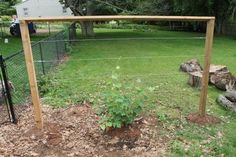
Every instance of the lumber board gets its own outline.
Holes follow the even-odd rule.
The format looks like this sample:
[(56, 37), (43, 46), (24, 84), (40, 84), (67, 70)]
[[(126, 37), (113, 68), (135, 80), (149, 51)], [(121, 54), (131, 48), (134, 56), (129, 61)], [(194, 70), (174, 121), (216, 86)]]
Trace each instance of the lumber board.
[(38, 129), (42, 129), (43, 128), (43, 124), (42, 111), (39, 96), (37, 83), (36, 78), (35, 68), (34, 63), (33, 57), (32, 50), (30, 42), (30, 38), (29, 34), (28, 25), (25, 21), (21, 21), (20, 24), (22, 40), (25, 57), (25, 59), (27, 70), (29, 81), (31, 94), (33, 106), (34, 114), (36, 125), (36, 126)]
[(205, 49), (204, 66), (202, 81), (201, 86), (202, 86), (201, 91), (200, 98), (199, 111), (201, 116), (205, 116), (206, 114), (206, 104), (208, 91), (209, 75), (211, 59), (212, 49), (213, 45), (214, 31), (215, 20), (213, 19), (207, 22), (207, 30), (206, 34)]
[(206, 16), (128, 16), (123, 15), (121, 16), (74, 16), (48, 17), (32, 17), (24, 18), (20, 19), (20, 20), (28, 22), (47, 22), (66, 21), (104, 21), (119, 20), (138, 21), (207, 21), (216, 19), (214, 18), (216, 17)]

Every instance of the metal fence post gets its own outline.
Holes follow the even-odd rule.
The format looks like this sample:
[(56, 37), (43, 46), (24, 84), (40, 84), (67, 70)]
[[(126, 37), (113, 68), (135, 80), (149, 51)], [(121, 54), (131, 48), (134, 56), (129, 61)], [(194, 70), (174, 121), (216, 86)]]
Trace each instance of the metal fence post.
[(44, 60), (43, 55), (41, 42), (39, 42), (40, 58), (41, 60), (42, 69), (44, 76), (46, 74), (45, 71)]
[(7, 99), (11, 115), (12, 121), (12, 122), (16, 124), (17, 123), (17, 119), (16, 118), (14, 109), (11, 95), (9, 85), (9, 83), (6, 71), (6, 66), (3, 58), (1, 54), (0, 57), (0, 62), (2, 73), (4, 84), (5, 86)]
[(56, 45), (56, 49), (57, 57), (58, 63), (60, 59), (59, 55), (59, 51), (57, 39), (56, 39), (55, 43)]
[(49, 37), (51, 34), (51, 27), (49, 22), (47, 23), (48, 25)]

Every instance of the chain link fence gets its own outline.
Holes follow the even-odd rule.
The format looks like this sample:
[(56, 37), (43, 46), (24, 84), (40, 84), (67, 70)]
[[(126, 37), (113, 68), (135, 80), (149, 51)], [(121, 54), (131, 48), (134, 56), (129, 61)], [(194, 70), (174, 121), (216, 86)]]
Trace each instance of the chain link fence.
[[(34, 60), (36, 73), (38, 80), (36, 81), (40, 81), (40, 78), (50, 72), (56, 66), (62, 61), (63, 61), (66, 56), (68, 48), (67, 40), (65, 40), (67, 36), (67, 31), (62, 31), (58, 33), (45, 39), (33, 44), (32, 49)], [(13, 85), (13, 89), (11, 92), (12, 104), (13, 102), (14, 106), (16, 117), (19, 117), (22, 110), (24, 110), (27, 105), (31, 103), (30, 96), (30, 91), (27, 71), (24, 54), (23, 50), (22, 50), (10, 56), (4, 58), (3, 60), (5, 67), (6, 72), (8, 76), (8, 81)], [(6, 111), (1, 111), (0, 115), (4, 115)]]

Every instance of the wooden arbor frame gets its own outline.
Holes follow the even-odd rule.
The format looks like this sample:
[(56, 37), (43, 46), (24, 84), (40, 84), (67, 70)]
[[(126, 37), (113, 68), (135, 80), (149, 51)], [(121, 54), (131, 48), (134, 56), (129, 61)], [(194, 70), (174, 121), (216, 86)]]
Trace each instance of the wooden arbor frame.
[(32, 100), (35, 118), (36, 126), (37, 128), (41, 129), (43, 128), (43, 124), (42, 111), (41, 107), (36, 78), (34, 63), (32, 51), (30, 38), (29, 34), (28, 25), (29, 22), (55, 22), (59, 21), (63, 22), (70, 21), (70, 22), (75, 21), (105, 21), (118, 20), (141, 21), (196, 21), (207, 22), (207, 26), (205, 46), (204, 71), (203, 72), (202, 85), (200, 99), (199, 109), (199, 113), (202, 117), (206, 115), (206, 105), (208, 89), (208, 82), (210, 65), (214, 33), (215, 17), (208, 17), (186, 16), (71, 16), (67, 17), (55, 17), (33, 18), (29, 18), (21, 19), (20, 22), (21, 34), (27, 69), (30, 86)]

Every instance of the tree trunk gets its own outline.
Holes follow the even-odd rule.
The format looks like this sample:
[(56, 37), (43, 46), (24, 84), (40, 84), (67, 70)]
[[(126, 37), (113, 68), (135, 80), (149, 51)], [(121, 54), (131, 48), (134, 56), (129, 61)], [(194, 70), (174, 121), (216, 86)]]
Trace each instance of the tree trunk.
[(94, 35), (94, 29), (93, 22), (80, 22), (81, 30), (83, 38), (84, 37), (93, 37)]
[(222, 32), (222, 23), (218, 22), (217, 22), (216, 26), (216, 30), (217, 34), (221, 34)]
[[(79, 2), (78, 6), (76, 5), (74, 6), (77, 6), (77, 9), (76, 9), (72, 7), (71, 9), (74, 15), (77, 16), (89, 16), (93, 15), (93, 2), (91, 1), (86, 1), (86, 4), (85, 11), (83, 6), (84, 6), (82, 1), (77, 1)], [(94, 29), (93, 22), (87, 21), (89, 22), (85, 21), (87, 22), (80, 22), (81, 30), (83, 38), (84, 37), (93, 37), (94, 35)], [(74, 31), (75, 33), (77, 32), (75, 31)]]
[[(94, 35), (94, 29), (93, 22), (89, 21), (88, 22), (86, 21), (87, 22), (82, 22), (80, 23), (81, 27), (82, 36), (85, 37), (93, 37)], [(93, 3), (90, 1), (86, 1), (86, 16), (91, 16), (93, 13)]]
[(75, 23), (71, 24), (71, 26), (69, 28), (69, 40), (73, 40), (76, 39), (76, 23)]

